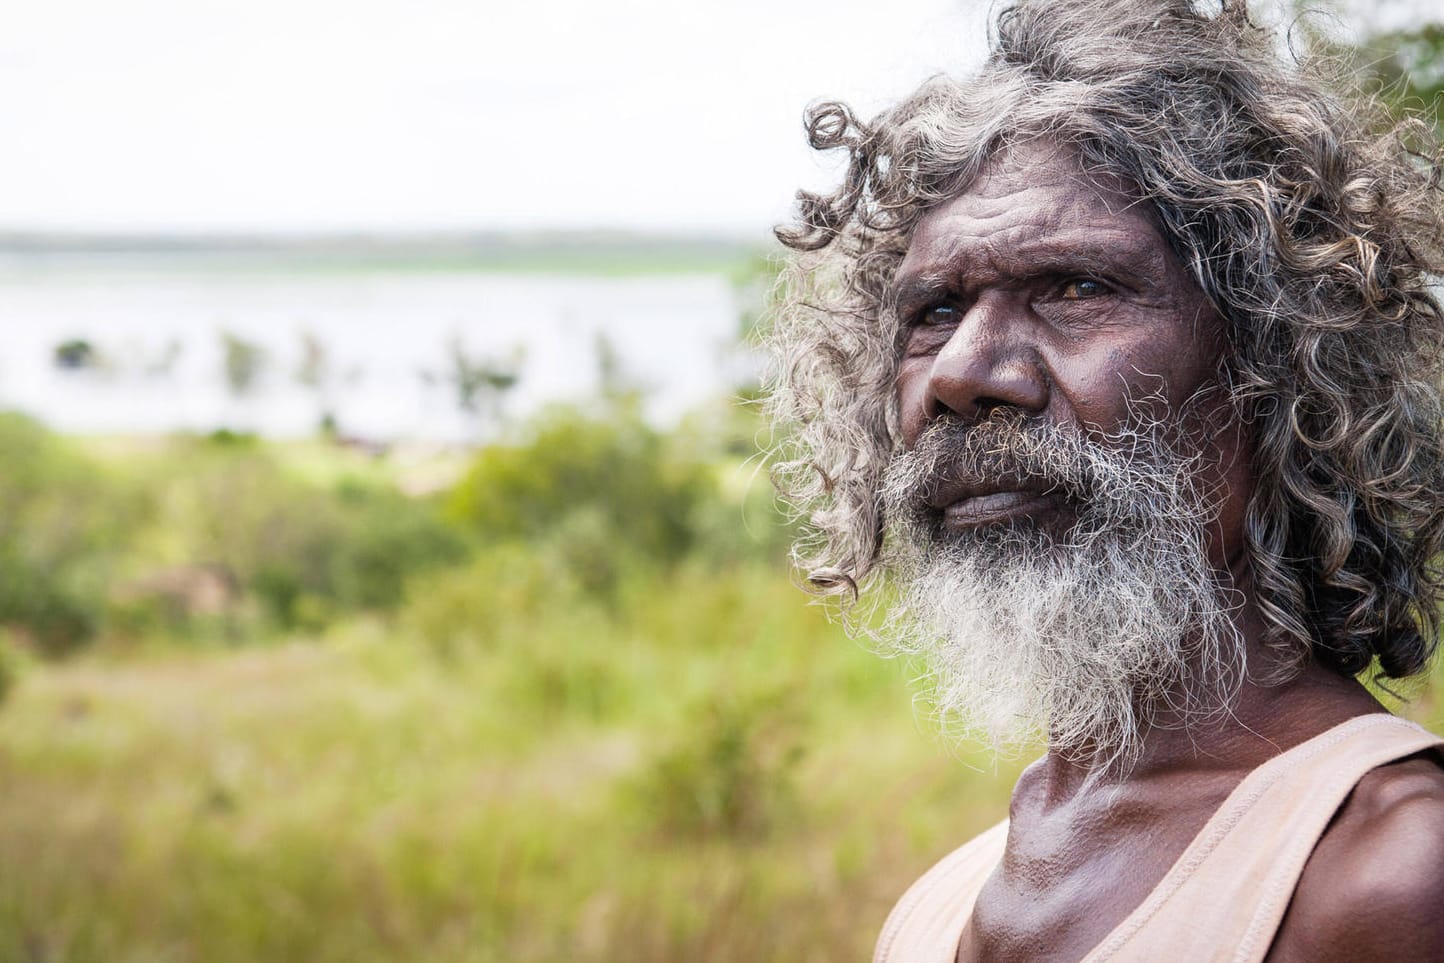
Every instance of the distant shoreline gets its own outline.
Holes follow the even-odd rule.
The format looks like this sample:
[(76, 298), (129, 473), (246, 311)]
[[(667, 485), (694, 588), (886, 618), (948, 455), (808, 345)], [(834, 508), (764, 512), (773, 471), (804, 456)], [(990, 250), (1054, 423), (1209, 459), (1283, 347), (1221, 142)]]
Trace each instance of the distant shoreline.
[(461, 272), (624, 276), (696, 273), (741, 274), (772, 252), (763, 238), (755, 242), (729, 236), (589, 231), (565, 232), (438, 234), (207, 235), (145, 235), (0, 232), (0, 271), (6, 274), (80, 270), (172, 271), (213, 270), (226, 272), (258, 270), (308, 273), (374, 271)]

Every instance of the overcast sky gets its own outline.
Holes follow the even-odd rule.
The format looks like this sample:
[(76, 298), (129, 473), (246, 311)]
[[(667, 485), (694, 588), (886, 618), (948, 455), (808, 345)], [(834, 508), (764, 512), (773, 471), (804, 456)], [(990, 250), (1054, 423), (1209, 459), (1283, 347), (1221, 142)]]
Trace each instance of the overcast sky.
[(157, 230), (404, 230), (581, 227), (655, 228), (756, 234), (786, 214), (798, 183), (821, 183), (825, 170), (802, 145), (799, 117), (807, 101), (839, 95), (870, 111), (905, 92), (926, 75), (975, 64), (983, 52), (986, 2), (947, 0), (543, 0), (15, 0), (0, 19), (0, 229)]
[(0, 28), (0, 229), (200, 230), (451, 229), (609, 226), (754, 232), (786, 213), (797, 183), (820, 176), (800, 137), (800, 113), (810, 98), (838, 94), (875, 107), (931, 73), (980, 57), (984, 16), (946, 0), (893, 0), (885, 18), (870, 0), (552, 0), (540, 4), (491, 0), (45, 0), (9, 5)]

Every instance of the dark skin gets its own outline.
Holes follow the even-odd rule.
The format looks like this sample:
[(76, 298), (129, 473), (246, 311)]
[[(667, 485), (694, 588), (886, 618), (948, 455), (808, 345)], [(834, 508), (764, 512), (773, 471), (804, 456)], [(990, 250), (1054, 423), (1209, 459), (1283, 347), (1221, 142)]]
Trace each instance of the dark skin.
[[(1069, 153), (1038, 143), (1013, 148), (995, 157), (967, 192), (929, 212), (919, 224), (894, 285), (906, 341), (896, 382), (904, 441), (909, 446), (940, 416), (975, 420), (1002, 406), (1101, 435), (1126, 422), (1128, 398), (1152, 397), (1175, 409), (1212, 384), (1220, 356), (1223, 323), (1159, 232), (1146, 205), (1134, 201), (1123, 183), (1085, 174)], [(1088, 781), (1089, 767), (1051, 752), (1022, 775), (1012, 797), (1009, 836), (1003, 863), (981, 892), (959, 949), (958, 960), (1077, 961), (1142, 902), (1233, 788), (1259, 764), (1349, 718), (1383, 709), (1357, 682), (1311, 663), (1294, 681), (1273, 687), (1246, 681), (1230, 717), (1203, 725), (1165, 719), (1144, 735), (1143, 755), (1124, 779), (1108, 773)], [(1444, 959), (1444, 768), (1432, 754), (1378, 768), (1357, 784), (1308, 861), (1269, 956), (1274, 962)], [(1242, 525), (1253, 483), (1248, 434), (1205, 394), (1196, 417), (1216, 417), (1203, 463), (1222, 500), (1209, 544), (1211, 562), (1243, 600), (1236, 613), (1250, 666), (1267, 666), (1258, 607), (1248, 572)], [(1066, 525), (1067, 505), (1034, 491), (1011, 491), (1000, 481), (996, 491), (970, 492), (943, 512), (946, 527), (1002, 524), (1023, 517), (1042, 525)]]

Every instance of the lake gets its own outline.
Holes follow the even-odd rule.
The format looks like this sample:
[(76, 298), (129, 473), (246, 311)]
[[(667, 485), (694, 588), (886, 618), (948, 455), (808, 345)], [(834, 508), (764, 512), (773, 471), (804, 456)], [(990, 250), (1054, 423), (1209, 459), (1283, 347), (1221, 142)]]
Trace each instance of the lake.
[[(312, 434), (328, 412), (346, 435), (373, 440), (457, 441), (483, 437), (496, 423), (485, 393), (470, 412), (460, 405), (456, 360), (513, 371), (518, 379), (498, 400), (507, 417), (526, 416), (549, 402), (595, 399), (599, 383), (599, 337), (609, 341), (624, 380), (645, 389), (647, 415), (660, 424), (670, 423), (690, 408), (727, 393), (748, 375), (750, 361), (734, 347), (742, 301), (735, 284), (724, 274), (607, 277), (410, 270), (286, 270), (51, 259), (39, 264), (0, 263), (0, 406), (27, 410), (59, 430), (74, 433), (151, 433), (224, 427), (284, 438)], [(71, 341), (67, 368), (56, 350)]]

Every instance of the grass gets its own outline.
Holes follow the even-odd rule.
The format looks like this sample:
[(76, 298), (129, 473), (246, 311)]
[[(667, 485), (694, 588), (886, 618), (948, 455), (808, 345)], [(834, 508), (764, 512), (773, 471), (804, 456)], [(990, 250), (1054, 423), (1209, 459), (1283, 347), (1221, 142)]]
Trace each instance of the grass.
[[(60, 665), (28, 666), (0, 718), (0, 960), (211, 961), (841, 960), (866, 958), (891, 902), (939, 854), (1002, 817), (1019, 762), (994, 766), (984, 755), (945, 748), (915, 716), (903, 669), (850, 642), (768, 567), (715, 572), (692, 568), (626, 583), (611, 605), (491, 589), (479, 570), (454, 576), (474, 588), (459, 596), (428, 585), (395, 618), (352, 621), (322, 637), (233, 651), (98, 651)], [(1436, 727), (1444, 720), (1436, 687), (1411, 712)]]
[[(474, 454), (463, 447), (428, 443), (406, 443), (390, 446), (382, 456), (357, 447), (345, 447), (322, 437), (263, 441), (243, 437), (236, 445), (263, 451), (293, 477), (319, 487), (331, 487), (348, 482), (393, 486), (410, 495), (424, 495), (446, 490), (463, 475)], [(108, 434), (93, 436), (71, 436), (70, 441), (98, 462), (130, 475), (151, 471), (184, 444), (185, 435), (161, 436)]]
[(354, 623), (332, 637), (263, 648), (107, 660), (103, 653), (28, 671), (0, 715), (0, 865), (24, 870), (0, 875), (0, 959), (153, 961), (300, 960), (833, 960), (864, 957), (892, 900), (939, 852), (1001, 816), (1013, 770), (978, 776), (919, 730), (900, 670), (846, 640), (780, 578), (761, 569), (718, 580), (685, 573), (654, 590), (654, 604), (612, 615), (556, 612), (497, 642), (446, 649), (406, 636), (405, 621)]

